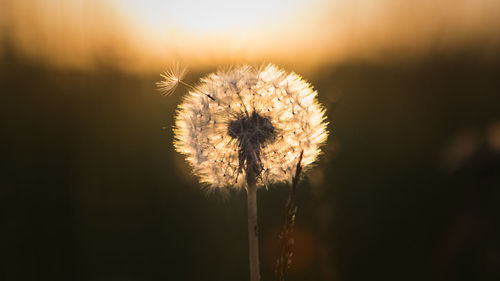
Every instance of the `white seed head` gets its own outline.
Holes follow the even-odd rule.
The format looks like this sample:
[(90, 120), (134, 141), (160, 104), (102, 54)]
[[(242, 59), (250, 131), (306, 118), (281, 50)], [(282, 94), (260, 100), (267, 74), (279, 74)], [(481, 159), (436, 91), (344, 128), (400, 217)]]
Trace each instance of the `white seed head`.
[(258, 69), (248, 66), (242, 66), (216, 72), (209, 75), (202, 79), (202, 83), (188, 93), (178, 108), (174, 128), (175, 139), (174, 144), (177, 151), (184, 154), (202, 183), (206, 183), (212, 188), (232, 187), (239, 188), (245, 185), (247, 173), (254, 173), (257, 178), (257, 183), (265, 185), (280, 182), (291, 182), (301, 150), (303, 152), (302, 167), (306, 169), (315, 161), (320, 153), (320, 146), (325, 143), (327, 136), (325, 117), (325, 110), (316, 99), (317, 93), (312, 86), (295, 73), (288, 73), (270, 64)]
[(186, 65), (182, 65), (178, 63), (176, 63), (169, 68), (164, 71), (160, 76), (162, 77), (162, 81), (156, 83), (158, 90), (164, 95), (169, 95), (173, 93), (179, 84), (188, 72), (188, 68)]

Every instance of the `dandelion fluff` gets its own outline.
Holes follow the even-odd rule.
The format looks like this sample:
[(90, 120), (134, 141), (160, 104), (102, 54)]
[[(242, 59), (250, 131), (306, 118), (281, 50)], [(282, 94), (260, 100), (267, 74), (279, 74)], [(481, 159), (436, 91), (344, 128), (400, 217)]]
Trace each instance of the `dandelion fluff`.
[(188, 66), (177, 63), (172, 66), (164, 71), (160, 76), (162, 77), (162, 81), (156, 83), (157, 88), (162, 94), (167, 96), (173, 93), (176, 89), (179, 83), (185, 84), (182, 80), (188, 72)]
[(211, 74), (202, 79), (200, 84), (188, 93), (177, 111), (174, 130), (175, 138), (174, 144), (177, 151), (185, 155), (188, 161), (202, 182), (213, 188), (232, 187), (241, 189), (248, 181), (250, 172), (258, 185), (266, 185), (279, 182), (291, 182), (299, 154), (303, 152), (301, 164), (305, 169), (316, 160), (327, 137), (325, 117), (325, 110), (316, 99), (317, 93), (310, 84), (294, 73), (288, 73), (271, 64), (260, 68), (241, 66), (219, 71)]

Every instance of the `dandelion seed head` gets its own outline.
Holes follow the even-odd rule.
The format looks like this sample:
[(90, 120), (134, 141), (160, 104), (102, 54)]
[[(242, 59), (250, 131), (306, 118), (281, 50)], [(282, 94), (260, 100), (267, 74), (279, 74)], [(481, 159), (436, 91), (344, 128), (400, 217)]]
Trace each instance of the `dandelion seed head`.
[(325, 110), (316, 99), (317, 93), (310, 84), (294, 73), (288, 73), (271, 64), (258, 68), (241, 66), (215, 72), (202, 79), (200, 84), (187, 94), (177, 111), (174, 130), (175, 138), (174, 144), (177, 151), (183, 154), (203, 183), (214, 189), (228, 187), (240, 188), (245, 186), (247, 174), (252, 172), (257, 178), (257, 184), (266, 185), (281, 182), (291, 182), (301, 150), (303, 153), (301, 165), (306, 169), (315, 162), (327, 137), (325, 114)]
[(158, 90), (164, 95), (168, 95), (172, 94), (188, 72), (188, 68), (186, 65), (182, 65), (177, 63), (170, 67), (165, 70), (160, 76), (162, 77), (162, 81), (156, 83)]

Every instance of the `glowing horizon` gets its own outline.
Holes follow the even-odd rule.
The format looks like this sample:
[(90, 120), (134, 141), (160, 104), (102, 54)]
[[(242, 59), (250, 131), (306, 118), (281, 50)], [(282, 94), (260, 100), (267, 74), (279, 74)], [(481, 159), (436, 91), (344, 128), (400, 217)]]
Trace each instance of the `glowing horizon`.
[(425, 0), (410, 4), (398, 3), (386, 0), (379, 1), (315, 0), (311, 1), (257, 0), (251, 3), (223, 0), (210, 1), (192, 0), (171, 2), (148, 0), (143, 1), (125, 0), (88, 1), (82, 0), (32, 0), (29, 5), (22, 2), (7, 0), (0, 14), (1, 30), (9, 32), (9, 37), (23, 55), (42, 60), (54, 65), (84, 67), (92, 66), (96, 60), (112, 60), (129, 70), (146, 70), (163, 66), (174, 60), (181, 60), (195, 67), (209, 64), (232, 63), (261, 63), (265, 62), (286, 63), (301, 67), (314, 66), (355, 58), (390, 60), (396, 58), (416, 57), (432, 50), (446, 51), (461, 48), (480, 50), (481, 54), (495, 53), (500, 42), (500, 26), (499, 22), (500, 2), (492, 0), (462, 1), (443, 0), (438, 2)]
[(148, 29), (160, 34), (173, 27), (196, 34), (214, 34), (228, 32), (232, 33), (244, 31), (253, 33), (256, 28), (269, 27), (273, 27), (294, 17), (303, 9), (322, 0), (312, 0), (306, 4), (299, 0), (255, 0), (250, 3), (246, 1), (222, 0), (206, 1), (194, 0), (172, 1), (159, 1), (151, 0), (147, 1), (127, 0), (115, 2), (132, 20), (140, 22)]

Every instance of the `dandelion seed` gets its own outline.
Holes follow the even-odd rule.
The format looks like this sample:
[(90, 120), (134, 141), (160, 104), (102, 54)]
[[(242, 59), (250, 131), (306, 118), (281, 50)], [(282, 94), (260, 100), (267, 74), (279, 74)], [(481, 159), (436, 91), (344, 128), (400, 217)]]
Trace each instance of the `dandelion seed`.
[(163, 80), (156, 83), (158, 90), (164, 95), (169, 95), (173, 93), (176, 89), (179, 83), (187, 85), (182, 81), (188, 71), (188, 67), (186, 65), (182, 65), (177, 63), (171, 67), (165, 70), (164, 73), (160, 74)]
[[(316, 160), (320, 152), (320, 147), (327, 139), (325, 116), (325, 110), (316, 100), (317, 92), (313, 90), (312, 86), (295, 73), (287, 73), (271, 64), (257, 69), (249, 66), (241, 66), (216, 72), (202, 79), (202, 83), (190, 91), (178, 109), (174, 128), (176, 150), (186, 156), (196, 175), (212, 189), (224, 190), (224, 187), (243, 188), (249, 173), (256, 177), (257, 185), (265, 185), (281, 182), (291, 183), (299, 152), (303, 151), (302, 165), (305, 169)], [(224, 160), (216, 162), (212, 160)]]

